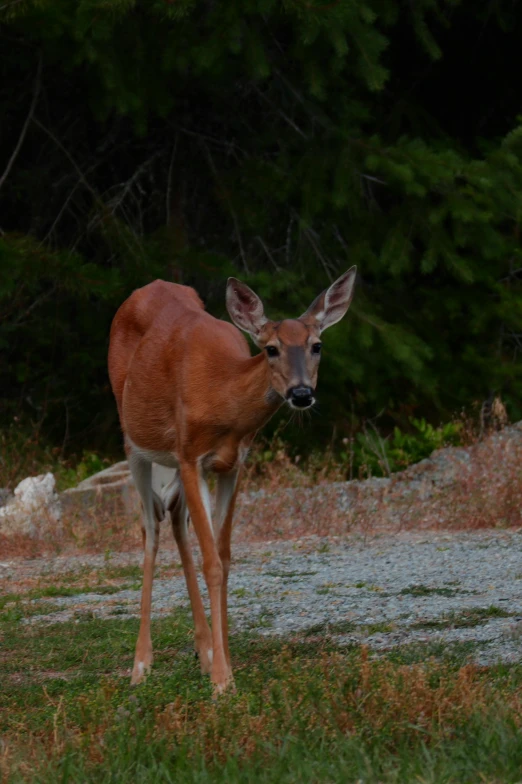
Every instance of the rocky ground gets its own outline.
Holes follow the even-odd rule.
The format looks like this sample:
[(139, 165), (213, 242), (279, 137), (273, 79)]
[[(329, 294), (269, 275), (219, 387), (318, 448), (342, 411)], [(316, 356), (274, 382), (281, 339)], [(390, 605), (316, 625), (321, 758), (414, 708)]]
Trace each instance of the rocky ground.
[(436, 451), (430, 457), (393, 476), (359, 481), (324, 483), (311, 487), (281, 488), (269, 486), (243, 495), (236, 517), (238, 534), (244, 533), (247, 538), (291, 538), (312, 533), (323, 535), (354, 533), (366, 534), (429, 530), (463, 530), (493, 528), (517, 528), (522, 526), (522, 421), (467, 447), (450, 447)]
[[(267, 635), (329, 635), (341, 645), (362, 641), (376, 652), (409, 643), (467, 644), (474, 659), (481, 664), (522, 659), (522, 422), (470, 447), (444, 449), (401, 474), (385, 479), (250, 491), (242, 495), (236, 517), (233, 569), (230, 580), (231, 629), (251, 628)], [(35, 558), (0, 557), (0, 586), (4, 611), (22, 607), (21, 622), (35, 624), (75, 620), (87, 612), (101, 618), (138, 615), (140, 594), (139, 549), (124, 553), (115, 548), (103, 555), (65, 549), (66, 555)], [(175, 607), (189, 607), (177, 553), (163, 532), (152, 606), (156, 616), (165, 616)]]
[[(470, 654), (478, 664), (519, 661), (522, 656), (522, 532), (495, 532), (404, 534), (388, 536), (329, 538), (309, 537), (293, 542), (270, 542), (238, 547), (230, 580), (230, 608), (232, 629), (250, 628), (266, 635), (287, 635), (299, 632), (308, 635), (329, 635), (340, 644), (365, 643), (376, 652), (408, 643), (470, 643)], [(118, 616), (136, 616), (139, 612), (139, 580), (130, 587), (112, 579), (110, 594), (88, 589), (71, 596), (40, 597), (24, 600), (37, 612), (23, 621), (32, 624), (63, 622), (82, 618), (87, 613), (102, 619)], [(64, 584), (62, 579), (108, 569), (106, 556), (82, 555), (27, 561), (17, 559), (0, 563), (4, 589)], [(171, 567), (178, 562), (175, 551), (169, 549), (160, 554), (152, 608), (156, 617), (168, 615), (174, 607), (189, 607), (181, 569)], [(139, 553), (112, 554), (109, 565), (115, 575), (140, 561)]]

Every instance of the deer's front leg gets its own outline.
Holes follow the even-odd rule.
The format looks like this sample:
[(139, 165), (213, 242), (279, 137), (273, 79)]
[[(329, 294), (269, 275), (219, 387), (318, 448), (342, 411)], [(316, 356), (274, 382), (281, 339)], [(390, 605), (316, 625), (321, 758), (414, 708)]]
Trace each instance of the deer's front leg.
[(222, 630), (225, 655), (229, 667), (231, 666), (228, 636), (228, 608), (227, 604), (228, 580), (231, 556), (231, 550), (230, 546), (232, 529), (232, 524), (236, 498), (238, 489), (238, 470), (235, 469), (229, 473), (218, 474), (217, 483), (216, 511), (217, 525), (218, 551), (223, 567), (223, 582), (221, 594)]
[(200, 593), (190, 544), (188, 539), (187, 520), (188, 513), (183, 489), (180, 485), (169, 505), (174, 536), (178, 547), (182, 564), (193, 615), (195, 636), (195, 648), (198, 654), (202, 673), (207, 674), (211, 673), (212, 665), (212, 641), (211, 632), (206, 617)]
[(215, 693), (219, 694), (233, 684), (233, 677), (225, 655), (223, 640), (222, 617), (222, 605), (221, 600), (223, 581), (223, 568), (214, 537), (210, 517), (210, 505), (207, 500), (206, 484), (198, 466), (193, 464), (185, 463), (180, 466), (180, 472), (185, 492), (188, 509), (200, 545), (203, 558), (203, 571), (209, 594), (211, 613), (213, 654), (211, 676)]

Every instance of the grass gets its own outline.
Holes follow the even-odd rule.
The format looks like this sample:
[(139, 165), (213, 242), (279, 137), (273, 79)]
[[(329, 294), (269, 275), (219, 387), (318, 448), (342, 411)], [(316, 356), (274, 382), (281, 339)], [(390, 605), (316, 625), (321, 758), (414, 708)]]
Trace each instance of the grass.
[[(0, 782), (63, 783), (234, 782), (330, 783), (363, 781), (367, 784), (514, 782), (522, 781), (522, 665), (478, 668), (468, 663), (478, 644), (437, 642), (401, 646), (372, 657), (355, 642), (338, 649), (335, 636), (392, 632), (393, 627), (383, 623), (360, 627), (349, 621), (320, 625), (282, 640), (252, 632), (232, 635), (231, 644), (238, 692), (212, 703), (209, 680), (201, 676), (194, 658), (191, 622), (183, 612), (153, 622), (155, 661), (153, 673), (144, 685), (131, 690), (129, 678), (138, 620), (124, 617), (101, 621), (86, 613), (61, 624), (30, 624), (31, 616), (62, 609), (46, 600), (91, 591), (110, 593), (141, 584), (140, 565), (112, 566), (111, 550), (121, 550), (122, 541), (139, 543), (139, 526), (130, 537), (128, 520), (115, 521), (108, 515), (79, 543), (107, 553), (105, 566), (46, 576), (22, 594), (15, 585), (0, 601)], [(515, 443), (511, 449), (485, 443), (472, 448), (473, 469), (459, 487), (418, 506), (417, 497), (405, 506), (406, 524), (435, 525), (442, 518), (462, 528), (520, 524), (522, 447)], [(267, 494), (237, 515), (255, 536), (258, 526), (262, 537), (346, 531), (346, 513), (338, 513), (327, 492), (283, 455), (267, 463), (259, 477), (249, 474), (246, 487), (263, 486)], [(509, 615), (499, 607), (465, 609), (415, 626), (426, 628), (468, 627)], [(410, 586), (403, 593), (421, 596), (463, 594), (455, 587)], [(285, 582), (315, 573), (284, 571), (269, 573)], [(278, 493), (285, 485), (315, 490), (313, 495)], [(269, 629), (273, 620), (266, 610), (255, 627)], [(359, 581), (354, 588), (379, 592), (379, 587)], [(326, 471), (316, 474), (317, 482), (337, 477)], [(335, 587), (325, 582), (316, 592), (325, 595)], [(318, 551), (327, 553), (329, 545), (323, 542)]]
[(400, 595), (411, 595), (419, 597), (422, 596), (437, 595), (449, 597), (459, 594), (465, 593), (465, 591), (451, 588), (431, 587), (420, 584), (412, 585), (400, 591)]
[[(42, 574), (36, 587), (31, 588), (22, 593), (8, 592), (0, 596), (0, 611), (10, 603), (25, 600), (35, 600), (45, 598), (69, 597), (87, 593), (93, 593), (110, 595), (126, 589), (137, 590), (141, 589), (142, 579), (142, 567), (136, 563), (123, 566), (85, 567), (78, 570), (58, 574), (46, 573)], [(126, 580), (132, 580), (132, 582), (123, 582)]]
[(76, 485), (91, 475), (109, 466), (113, 460), (107, 456), (102, 457), (92, 451), (84, 450), (81, 455), (71, 454), (66, 458), (62, 448), (54, 446), (42, 435), (40, 425), (15, 417), (13, 422), (7, 427), (0, 429), (0, 453), (3, 457), (0, 461), (0, 487), (13, 487), (25, 477), (50, 472), (55, 475), (58, 491)]
[(354, 646), (339, 651), (327, 638), (304, 636), (280, 641), (245, 633), (231, 637), (238, 692), (212, 702), (209, 680), (201, 676), (193, 655), (191, 626), (185, 613), (180, 613), (154, 622), (155, 662), (153, 672), (145, 684), (132, 690), (128, 681), (137, 626), (136, 619), (91, 620), (41, 627), (4, 619), (0, 625), (2, 676), (0, 683), (0, 779), (6, 782), (94, 782), (101, 784), (112, 782), (289, 782), (434, 782), (519, 781), (522, 767), (522, 668), (513, 666), (487, 670), (468, 665), (464, 646), (452, 657), (436, 660), (436, 648), (409, 647), (382, 658), (371, 659), (366, 649)]
[(303, 639), (307, 639), (320, 636), (324, 639), (332, 639), (344, 634), (353, 634), (359, 637), (363, 635), (368, 636), (375, 634), (392, 632), (394, 627), (393, 624), (385, 622), (377, 622), (369, 624), (357, 624), (351, 621), (346, 620), (332, 623), (327, 622), (316, 624), (307, 628), (302, 634)]
[(436, 629), (451, 628), (464, 628), (482, 625), (495, 618), (505, 618), (510, 617), (514, 614), (506, 611), (501, 608), (492, 605), (485, 608), (471, 608), (458, 611), (452, 611), (445, 614), (441, 617), (412, 624), (411, 628), (432, 628)]
[(268, 570), (264, 572), (266, 575), (286, 580), (290, 580), (307, 576), (313, 576), (318, 573), (315, 571), (272, 571)]
[[(65, 609), (62, 605), (44, 600), (76, 596), (87, 593), (110, 595), (115, 594), (123, 590), (141, 590), (141, 567), (136, 564), (117, 566), (107, 564), (103, 567), (95, 567), (85, 566), (77, 570), (60, 573), (59, 576), (52, 573), (43, 573), (35, 586), (24, 590), (7, 592), (0, 596), (0, 624), (10, 620), (28, 619), (35, 615), (47, 615)], [(125, 613), (124, 608), (115, 608), (114, 613)], [(124, 582), (130, 579), (134, 582)]]

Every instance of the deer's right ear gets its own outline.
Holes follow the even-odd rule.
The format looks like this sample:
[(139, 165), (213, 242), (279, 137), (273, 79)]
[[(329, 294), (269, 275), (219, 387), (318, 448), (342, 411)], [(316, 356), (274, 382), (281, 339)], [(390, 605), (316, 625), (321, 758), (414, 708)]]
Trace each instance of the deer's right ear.
[(268, 321), (264, 314), (264, 310), (263, 305), (259, 297), (245, 284), (235, 278), (231, 277), (227, 281), (226, 298), (226, 303), (228, 312), (234, 324), (240, 329), (249, 333), (256, 343), (261, 329)]

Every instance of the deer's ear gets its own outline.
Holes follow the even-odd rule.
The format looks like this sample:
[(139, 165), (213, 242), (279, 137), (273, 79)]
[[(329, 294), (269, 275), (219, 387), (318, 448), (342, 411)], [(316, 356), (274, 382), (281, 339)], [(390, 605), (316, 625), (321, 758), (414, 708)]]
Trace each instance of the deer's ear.
[(316, 324), (321, 332), (341, 320), (346, 313), (353, 297), (354, 287), (356, 276), (356, 267), (353, 266), (315, 299), (308, 309), (300, 318), (304, 322), (315, 320)]
[(261, 329), (268, 321), (264, 314), (264, 310), (262, 302), (258, 296), (245, 284), (235, 278), (231, 277), (227, 281), (226, 298), (226, 303), (228, 312), (234, 324), (240, 329), (249, 333), (253, 338), (256, 341)]

